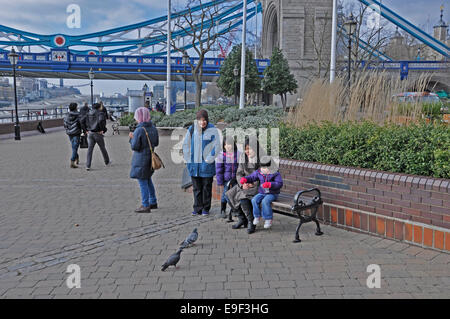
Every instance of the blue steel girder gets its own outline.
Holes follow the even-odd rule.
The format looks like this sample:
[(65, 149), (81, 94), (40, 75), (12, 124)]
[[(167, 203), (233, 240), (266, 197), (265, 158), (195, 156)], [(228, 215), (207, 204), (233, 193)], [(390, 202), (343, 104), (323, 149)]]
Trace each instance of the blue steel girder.
[(402, 17), (379, 2), (375, 0), (357, 0), (367, 6), (371, 7), (377, 11), (386, 19), (405, 31), (415, 38), (421, 41), (428, 46), (435, 50), (441, 54), (445, 57), (450, 58), (450, 48), (445, 44), (441, 42), (419, 28)]
[[(76, 36), (71, 36), (62, 34), (44, 35), (28, 32), (0, 25), (0, 35), (5, 34), (12, 35), (17, 37), (16, 41), (12, 41), (10, 37), (5, 41), (0, 41), (0, 45), (7, 46), (16, 46), (20, 47), (29, 46), (37, 46), (51, 48), (72, 48), (81, 46), (87, 48), (83, 50), (78, 50), (72, 49), (71, 52), (84, 53), (96, 53), (109, 54), (130, 52), (135, 49), (139, 54), (143, 48), (159, 45), (164, 42), (166, 37), (161, 30), (163, 26), (167, 24), (167, 15), (156, 18), (139, 23), (88, 34)], [(227, 24), (236, 26), (242, 23), (242, 15), (235, 13), (243, 9), (243, 4), (239, 1), (237, 5), (225, 6), (231, 1), (223, 0), (216, 0), (178, 12), (172, 13), (172, 18), (176, 19), (189, 12), (194, 13), (198, 12), (204, 8), (208, 8), (222, 5), (224, 10), (218, 14), (214, 21), (208, 21), (206, 27), (210, 27), (215, 23), (217, 26)], [(132, 32), (138, 32), (139, 36), (142, 28), (147, 28), (158, 31), (161, 34), (153, 37), (149, 36), (131, 39), (124, 39), (123, 36)], [(190, 29), (184, 30), (173, 30), (172, 35), (181, 38), (189, 36), (185, 33)], [(252, 18), (255, 14), (255, 6), (248, 9), (247, 19)], [(232, 30), (229, 26), (220, 30), (219, 34), (223, 34)], [(121, 47), (113, 50), (103, 51), (104, 47)], [(59, 37), (64, 37), (63, 44), (56, 44)], [(262, 11), (262, 7), (259, 2), (257, 9), (258, 13)], [(86, 41), (97, 37), (99, 41)], [(249, 0), (250, 5), (255, 0)], [(107, 36), (111, 39), (102, 39)]]
[[(67, 50), (53, 50), (52, 53), (19, 53), (19, 62), (17, 66), (17, 72), (25, 76), (44, 77), (51, 77), (88, 78), (88, 71), (92, 68), (95, 73), (95, 78), (112, 79), (146, 79), (142, 77), (148, 76), (156, 80), (165, 79), (167, 58), (164, 56), (127, 56), (93, 55), (89, 56), (74, 54)], [(220, 75), (220, 68), (224, 59), (220, 58), (206, 58), (203, 63), (203, 76), (206, 81), (210, 81)], [(191, 76), (190, 71), (190, 66), (182, 64), (182, 57), (171, 57), (171, 64), (172, 76), (183, 74), (186, 66), (188, 79)], [(6, 74), (13, 73), (6, 53), (0, 52), (0, 71)], [(256, 60), (257, 67), (261, 77), (265, 68), (270, 64), (270, 60)], [(197, 65), (198, 58), (190, 58), (192, 64)], [(54, 60), (58, 55), (60, 60)]]

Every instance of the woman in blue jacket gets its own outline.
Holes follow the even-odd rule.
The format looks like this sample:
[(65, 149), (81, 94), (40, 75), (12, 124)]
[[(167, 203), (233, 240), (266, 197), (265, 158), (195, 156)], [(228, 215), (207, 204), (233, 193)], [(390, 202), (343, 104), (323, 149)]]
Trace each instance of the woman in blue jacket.
[(220, 142), (219, 133), (213, 124), (209, 123), (208, 114), (206, 110), (199, 110), (196, 115), (196, 120), (192, 126), (190, 126), (183, 142), (183, 152), (191, 180), (192, 178), (194, 202), (192, 215), (197, 215), (201, 214), (207, 217), (211, 208), (213, 176), (216, 174), (215, 161), (216, 156), (220, 154), (221, 147)]
[[(134, 117), (138, 124), (134, 132), (135, 133), (129, 132), (131, 148), (134, 151), (132, 159), (130, 177), (138, 180), (141, 192), (142, 200), (142, 205), (134, 212), (141, 213), (150, 213), (152, 209), (157, 209), (157, 201), (155, 189), (151, 178), (154, 171), (151, 166), (151, 153), (154, 148), (158, 146), (159, 142), (159, 138), (157, 130), (150, 119), (150, 113), (148, 109), (144, 107), (140, 107), (135, 112)], [(150, 150), (149, 140), (151, 144), (151, 148)]]

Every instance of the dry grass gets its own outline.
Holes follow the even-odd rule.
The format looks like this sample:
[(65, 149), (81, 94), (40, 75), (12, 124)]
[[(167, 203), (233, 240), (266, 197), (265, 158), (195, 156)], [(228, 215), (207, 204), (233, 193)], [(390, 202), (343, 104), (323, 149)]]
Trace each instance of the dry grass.
[(368, 120), (379, 124), (394, 123), (404, 123), (408, 121), (415, 121), (421, 117), (421, 107), (420, 103), (411, 104), (406, 108), (392, 100), (392, 95), (408, 91), (424, 92), (431, 75), (423, 74), (416, 81), (406, 80), (401, 81), (398, 74), (393, 75), (385, 72), (366, 72), (356, 74), (350, 89), (350, 95), (347, 81), (338, 78), (331, 85), (327, 79), (316, 79), (303, 93), (303, 101), (287, 116), (287, 122), (297, 127), (301, 127), (309, 123), (319, 123), (327, 121), (335, 123)]

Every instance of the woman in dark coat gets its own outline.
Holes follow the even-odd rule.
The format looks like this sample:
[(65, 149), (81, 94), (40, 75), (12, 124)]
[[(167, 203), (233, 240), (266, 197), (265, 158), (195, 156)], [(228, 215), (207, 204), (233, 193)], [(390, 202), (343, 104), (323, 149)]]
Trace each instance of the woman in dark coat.
[(135, 112), (134, 117), (138, 124), (134, 132), (129, 134), (131, 147), (134, 152), (133, 153), (131, 168), (130, 177), (138, 180), (141, 192), (142, 200), (142, 206), (134, 211), (138, 213), (150, 213), (152, 208), (157, 209), (157, 202), (155, 190), (151, 177), (154, 171), (151, 167), (151, 150), (148, 141), (152, 144), (152, 150), (159, 145), (159, 136), (156, 128), (150, 120), (150, 113), (148, 109), (144, 107), (140, 107)]
[(228, 202), (233, 209), (239, 212), (237, 216), (239, 220), (236, 224), (231, 227), (236, 230), (242, 226), (247, 227), (247, 231), (250, 235), (255, 232), (255, 225), (253, 225), (253, 208), (251, 200), (258, 192), (259, 182), (242, 184), (240, 182), (241, 178), (256, 171), (260, 166), (260, 160), (265, 154), (260, 147), (258, 140), (254, 137), (251, 138), (247, 137), (244, 144), (244, 153), (240, 156), (238, 168), (236, 174), (237, 185), (230, 189), (226, 194), (228, 198)]

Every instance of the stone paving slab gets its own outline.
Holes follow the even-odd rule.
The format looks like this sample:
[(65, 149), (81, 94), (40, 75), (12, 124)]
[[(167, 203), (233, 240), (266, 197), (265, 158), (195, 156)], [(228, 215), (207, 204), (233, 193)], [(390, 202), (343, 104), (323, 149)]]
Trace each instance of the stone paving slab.
[[(94, 152), (92, 171), (81, 169), (69, 169), (70, 144), (64, 132), (25, 137), (22, 141), (0, 140), (0, 208), (0, 298), (267, 298), (450, 298), (450, 255), (368, 235), (353, 233), (327, 225), (323, 226), (324, 236), (314, 236), (314, 226), (308, 223), (302, 227), (300, 244), (292, 243), (297, 220), (275, 214), (273, 229), (263, 230), (260, 225), (257, 232), (249, 236), (244, 229), (232, 230), (230, 224), (217, 217), (218, 207), (216, 202), (212, 216), (189, 216), (192, 209), (192, 194), (184, 192), (179, 187), (183, 166), (170, 162), (170, 150), (176, 142), (161, 136), (161, 145), (157, 150), (168, 168), (155, 172), (154, 181), (156, 186), (159, 208), (150, 214), (137, 214), (132, 211), (139, 205), (140, 194), (137, 182), (128, 178), (131, 156), (127, 136), (107, 134), (106, 144), (113, 162), (110, 168), (104, 166), (98, 148)], [(177, 270), (171, 267), (164, 272), (160, 270), (162, 264), (194, 227), (199, 229), (199, 239), (196, 245), (184, 250)], [(365, 271), (369, 264), (378, 264), (381, 268), (381, 289), (369, 289), (365, 283), (369, 274)], [(66, 280), (69, 275), (66, 271), (69, 264), (78, 264), (81, 269), (81, 289), (67, 289)], [(81, 149), (81, 168), (87, 152)]]

